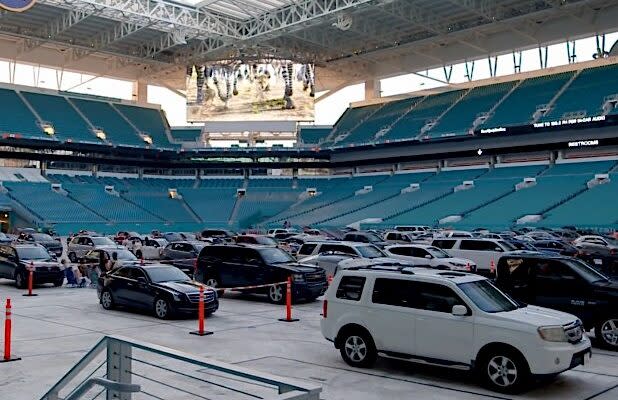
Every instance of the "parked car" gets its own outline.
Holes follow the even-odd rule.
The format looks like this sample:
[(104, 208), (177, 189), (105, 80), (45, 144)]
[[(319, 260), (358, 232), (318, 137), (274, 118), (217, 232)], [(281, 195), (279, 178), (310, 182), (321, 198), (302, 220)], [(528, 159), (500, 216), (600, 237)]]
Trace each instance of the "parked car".
[(273, 229), (269, 229), (267, 232), (267, 235), (273, 237), (274, 237), (278, 234), (286, 234), (290, 233), (297, 234), (299, 233), (297, 231), (293, 229), (281, 228), (277, 228)]
[(17, 244), (0, 244), (0, 277), (7, 279), (14, 280), (16, 287), (21, 289), (26, 288), (28, 283), (29, 267), (34, 267), (33, 278), (33, 284), (38, 284), (51, 283), (55, 286), (62, 286), (64, 279), (64, 273), (54, 255), (50, 254), (44, 246), (36, 243), (19, 243)]
[(471, 260), (477, 265), (477, 272), (485, 274), (490, 273), (492, 260), (496, 266), (502, 255), (506, 252), (517, 250), (510, 244), (503, 240), (473, 238), (475, 239), (461, 238), (452, 238), (448, 239), (437, 239), (433, 240), (432, 245), (440, 248), (448, 252), (451, 256)]
[(114, 237), (113, 240), (116, 244), (121, 245), (130, 237), (134, 237), (139, 236), (139, 234), (135, 232), (123, 231), (118, 231)]
[(613, 281), (581, 260), (557, 255), (528, 253), (522, 254), (503, 255), (498, 264), (496, 278), (497, 285), (517, 299), (526, 303), (552, 308), (573, 314), (580, 318), (587, 330), (594, 328), (596, 337), (602, 346), (618, 352), (618, 282)]
[[(440, 234), (441, 237), (448, 238), (473, 238), (474, 236), (471, 232), (463, 231), (451, 230), (449, 231), (445, 231)], [(482, 236), (486, 233), (481, 233)]]
[(395, 230), (398, 231), (404, 232), (421, 233), (425, 233), (432, 230), (429, 226), (415, 225), (406, 225), (402, 226), (395, 226)]
[(393, 267), (344, 269), (335, 278), (325, 295), (321, 324), (322, 335), (339, 350), (344, 361), (353, 367), (371, 367), (378, 356), (419, 363), (475, 371), (483, 382), (491, 389), (502, 392), (516, 392), (526, 387), (532, 375), (555, 375), (584, 364), (591, 354), (590, 340), (584, 335), (580, 321), (575, 316), (562, 312), (539, 307), (520, 304), (495, 287), (488, 279), (474, 274), (418, 268)]
[(2, 232), (0, 232), (0, 243), (11, 243), (15, 239), (17, 238), (12, 235), (6, 234)]
[(345, 253), (355, 255), (364, 258), (388, 257), (384, 251), (372, 244), (353, 242), (321, 241), (316, 242), (305, 242), (298, 251), (297, 258), (302, 261), (304, 257), (325, 253)]
[(54, 238), (49, 235), (44, 233), (30, 232), (21, 232), (18, 237), (18, 239), (26, 242), (37, 243), (45, 247), (49, 252), (53, 254), (57, 257), (61, 256), (63, 252), (63, 247), (60, 238)]
[[(132, 266), (124, 266), (99, 278), (97, 288), (100, 303), (104, 309), (109, 310), (119, 306), (123, 306), (152, 311), (157, 318), (166, 319), (179, 314), (190, 314), (197, 315), (199, 303), (199, 288), (201, 284), (193, 281), (183, 272), (172, 266), (155, 264), (156, 265)], [(205, 314), (213, 314), (218, 308), (219, 304), (216, 292), (210, 288), (205, 288), (204, 295)]]
[(278, 242), (270, 236), (251, 234), (246, 234), (244, 235), (238, 235), (234, 237), (234, 241), (239, 244), (243, 243), (246, 244), (251, 244), (267, 246), (272, 247), (278, 247)]
[(118, 249), (113, 246), (108, 247), (101, 247), (88, 251), (84, 256), (79, 258), (79, 261), (89, 265), (98, 265), (101, 258), (101, 253), (104, 253), (105, 259), (112, 260), (114, 252), (116, 254), (117, 262), (117, 266), (131, 265), (139, 263), (139, 259), (130, 251), (125, 248)]
[[(327, 285), (325, 272), (321, 268), (311, 265), (299, 263), (291, 256), (281, 249), (269, 247), (244, 245), (213, 245), (204, 247), (200, 253), (197, 262), (196, 279), (211, 287), (222, 287), (226, 288), (262, 285), (287, 281), (288, 277), (292, 277), (292, 295), (294, 300), (301, 299), (312, 301), (324, 293)], [(285, 300), (285, 284), (279, 284), (246, 291), (252, 293), (267, 294), (270, 302), (282, 304)]]
[(162, 250), (160, 257), (161, 262), (172, 264), (187, 274), (193, 276), (195, 268), (195, 261), (200, 252), (206, 245), (206, 243), (199, 241), (179, 241), (170, 243)]
[(101, 248), (121, 250), (126, 249), (124, 246), (118, 245), (112, 240), (110, 238), (102, 236), (84, 235), (79, 235), (74, 237), (73, 237), (67, 246), (67, 255), (70, 261), (74, 263), (78, 261), (78, 259), (84, 256), (90, 250)]
[(334, 276), (340, 268), (341, 263), (346, 260), (354, 258), (358, 258), (358, 256), (347, 253), (335, 252), (328, 253), (323, 253), (307, 257), (302, 259), (302, 264), (309, 264), (317, 266), (323, 269), (327, 276)]
[(608, 237), (597, 235), (585, 235), (579, 237), (573, 241), (573, 245), (585, 253), (593, 255), (607, 256), (608, 255), (614, 255), (618, 254), (618, 240)]
[(228, 230), (222, 229), (204, 229), (200, 234), (200, 239), (206, 241), (214, 243), (229, 243), (233, 242), (234, 233)]
[(386, 254), (390, 257), (418, 264), (424, 264), (434, 268), (445, 270), (457, 270), (462, 271), (475, 272), (477, 267), (475, 262), (471, 260), (453, 257), (445, 251), (439, 248), (433, 246), (420, 244), (411, 244), (409, 245), (396, 245), (388, 246), (385, 250)]
[(152, 238), (146, 237), (143, 239), (138, 236), (128, 237), (126, 246), (138, 259), (142, 259), (150, 260), (159, 259), (164, 248), (167, 246), (168, 242), (163, 238)]
[(379, 235), (373, 232), (363, 232), (360, 231), (347, 233), (343, 236), (343, 241), (365, 243), (369, 243), (379, 247), (384, 248), (388, 243), (383, 240)]
[(395, 231), (387, 231), (384, 235), (384, 240), (390, 244), (397, 243), (412, 243), (414, 240), (416, 235), (414, 233)]
[(574, 246), (564, 242), (556, 240), (538, 240), (531, 243), (534, 247), (540, 251), (548, 252), (568, 256), (576, 256), (580, 251)]

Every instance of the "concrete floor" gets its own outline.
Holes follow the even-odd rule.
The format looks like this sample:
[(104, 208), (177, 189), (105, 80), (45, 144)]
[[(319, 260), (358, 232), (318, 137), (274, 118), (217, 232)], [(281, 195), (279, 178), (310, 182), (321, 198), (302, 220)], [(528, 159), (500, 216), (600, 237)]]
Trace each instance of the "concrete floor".
[[(347, 399), (530, 399), (563, 400), (570, 399), (603, 400), (618, 399), (618, 354), (595, 349), (591, 364), (562, 374), (554, 381), (536, 385), (531, 391), (519, 396), (505, 396), (483, 389), (466, 373), (381, 359), (373, 369), (364, 370), (348, 367), (333, 346), (322, 338), (319, 328), (321, 302), (294, 306), (294, 316), (300, 318), (300, 322), (284, 323), (276, 320), (284, 315), (284, 307), (268, 304), (264, 298), (227, 294), (221, 301), (221, 309), (206, 321), (207, 329), (214, 331), (214, 335), (205, 337), (192, 336), (187, 333), (197, 327), (194, 319), (160, 321), (149, 315), (119, 310), (105, 312), (98, 303), (95, 289), (36, 287), (37, 297), (23, 297), (10, 281), (0, 280), (0, 300), (3, 306), (7, 296), (13, 300), (13, 351), (23, 360), (0, 365), (0, 400), (25, 400), (38, 399), (104, 335), (114, 334), (142, 340), (256, 370), (312, 382), (324, 386), (321, 398), (330, 400)], [(182, 398), (232, 398), (215, 391), (201, 397), (166, 395), (166, 388), (159, 388), (159, 398), (178, 400)]]

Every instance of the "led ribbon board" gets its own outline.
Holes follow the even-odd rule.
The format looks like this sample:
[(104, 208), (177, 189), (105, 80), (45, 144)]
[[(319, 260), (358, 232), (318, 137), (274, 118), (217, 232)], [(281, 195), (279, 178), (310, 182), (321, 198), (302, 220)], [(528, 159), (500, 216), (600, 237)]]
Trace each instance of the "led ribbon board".
[(27, 10), (35, 4), (36, 0), (0, 0), (0, 8), (15, 12), (22, 12)]

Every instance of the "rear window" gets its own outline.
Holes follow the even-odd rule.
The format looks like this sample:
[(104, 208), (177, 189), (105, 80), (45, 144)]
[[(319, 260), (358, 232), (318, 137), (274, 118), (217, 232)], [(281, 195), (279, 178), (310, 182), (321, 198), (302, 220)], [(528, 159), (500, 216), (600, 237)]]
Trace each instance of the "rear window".
[(336, 296), (339, 299), (358, 301), (360, 300), (366, 279), (365, 277), (348, 276), (344, 276), (341, 280), (339, 285), (337, 289)]
[(298, 253), (300, 255), (309, 255), (313, 252), (317, 245), (318, 244), (303, 244), (299, 250)]
[(438, 239), (440, 240), (434, 240), (432, 244), (434, 246), (438, 247), (442, 249), (452, 249), (456, 241), (454, 240), (442, 239)]

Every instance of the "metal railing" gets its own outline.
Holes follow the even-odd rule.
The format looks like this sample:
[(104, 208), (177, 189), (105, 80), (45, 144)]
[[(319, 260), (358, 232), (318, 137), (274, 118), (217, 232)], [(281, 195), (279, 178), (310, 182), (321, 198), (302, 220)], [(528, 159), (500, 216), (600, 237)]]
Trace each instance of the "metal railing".
[(41, 400), (115, 399), (122, 400), (160, 399), (181, 400), (221, 398), (283, 400), (318, 400), (322, 387), (313, 384), (275, 376), (212, 360), (157, 345), (118, 336), (105, 336), (43, 396)]

